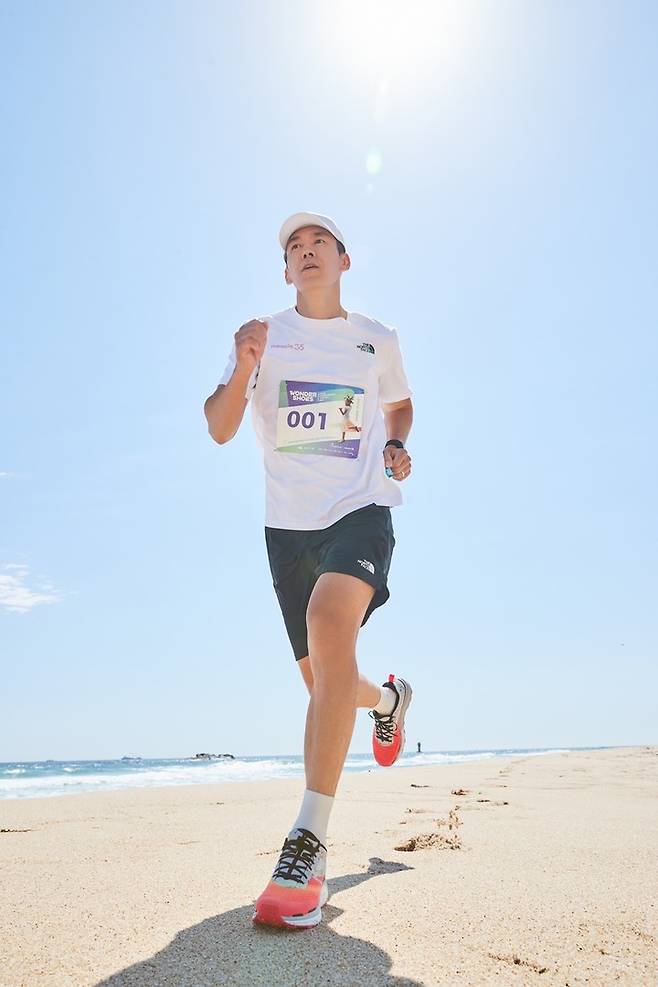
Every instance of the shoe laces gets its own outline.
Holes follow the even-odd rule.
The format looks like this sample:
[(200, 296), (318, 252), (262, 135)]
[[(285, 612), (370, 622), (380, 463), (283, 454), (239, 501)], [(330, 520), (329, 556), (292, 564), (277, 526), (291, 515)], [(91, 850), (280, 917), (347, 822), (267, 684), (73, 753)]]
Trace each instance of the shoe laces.
[(385, 744), (392, 744), (394, 735), (397, 724), (393, 713), (389, 714), (378, 714), (375, 710), (371, 710), (368, 714), (375, 722), (375, 735), (378, 742)]
[(313, 835), (310, 831), (303, 829), (297, 830), (301, 835), (293, 838), (289, 837), (284, 841), (279, 861), (273, 875), (273, 879), (291, 880), (301, 884), (307, 883), (313, 868), (317, 856), (323, 845)]

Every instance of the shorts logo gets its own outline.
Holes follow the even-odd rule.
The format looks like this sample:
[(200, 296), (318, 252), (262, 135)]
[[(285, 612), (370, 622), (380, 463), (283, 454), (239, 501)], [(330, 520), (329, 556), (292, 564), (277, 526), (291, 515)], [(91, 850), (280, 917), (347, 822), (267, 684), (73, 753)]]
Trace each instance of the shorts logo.
[(271, 344), (270, 349), (280, 348), (283, 349), (292, 349), (300, 351), (304, 349), (304, 343), (288, 343), (286, 344)]
[(372, 574), (376, 573), (374, 565), (370, 561), (363, 559), (359, 559), (358, 562), (361, 566), (367, 570)]
[(362, 344), (357, 344), (357, 348), (360, 350), (374, 355), (376, 350), (372, 344), (367, 342), (360, 343)]

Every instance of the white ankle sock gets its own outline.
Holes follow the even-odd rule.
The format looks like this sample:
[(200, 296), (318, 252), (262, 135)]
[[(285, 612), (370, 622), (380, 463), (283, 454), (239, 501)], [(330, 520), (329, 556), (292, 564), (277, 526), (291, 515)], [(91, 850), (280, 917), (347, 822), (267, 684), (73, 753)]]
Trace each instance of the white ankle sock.
[(381, 714), (386, 715), (390, 714), (393, 710), (397, 700), (397, 691), (386, 686), (387, 687), (382, 686), (380, 690), (381, 693), (379, 703), (374, 707), (374, 711)]
[(306, 789), (298, 817), (291, 829), (302, 828), (309, 830), (322, 844), (326, 846), (327, 831), (329, 818), (334, 802), (334, 797)]

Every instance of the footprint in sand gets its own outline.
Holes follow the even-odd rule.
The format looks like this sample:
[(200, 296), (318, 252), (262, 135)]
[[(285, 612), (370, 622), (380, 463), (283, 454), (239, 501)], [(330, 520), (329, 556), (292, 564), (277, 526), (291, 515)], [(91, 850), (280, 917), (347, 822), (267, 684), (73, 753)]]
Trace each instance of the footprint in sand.
[(457, 834), (450, 836), (445, 836), (439, 833), (432, 833), (430, 834), (421, 834), (411, 838), (407, 841), (394, 847), (396, 851), (412, 851), (431, 848), (460, 849), (462, 848), (461, 840)]
[(420, 834), (394, 847), (395, 850), (408, 852), (423, 849), (433, 848), (444, 849), (462, 849), (462, 843), (457, 831), (462, 822), (458, 815), (459, 806), (455, 806), (449, 813), (447, 819), (436, 819), (437, 828), (448, 827), (448, 834), (437, 832)]

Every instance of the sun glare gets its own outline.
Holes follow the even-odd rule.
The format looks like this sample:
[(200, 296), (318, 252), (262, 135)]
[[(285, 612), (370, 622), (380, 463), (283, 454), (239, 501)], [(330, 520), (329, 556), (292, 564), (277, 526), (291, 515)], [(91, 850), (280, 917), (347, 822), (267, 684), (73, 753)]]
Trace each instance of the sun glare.
[(448, 69), (461, 61), (472, 37), (475, 26), (472, 6), (466, 2), (444, 2), (440, 0), (409, 0), (405, 2), (386, 0), (340, 0), (332, 9), (332, 20), (335, 26), (338, 50), (351, 64), (355, 73), (365, 72), (396, 86), (404, 83), (405, 89), (410, 81), (431, 71)]
[(364, 190), (368, 196), (375, 194), (386, 173), (395, 136), (410, 122), (437, 105), (437, 96), (441, 101), (441, 111), (446, 117), (458, 111), (458, 102), (450, 96), (461, 76), (478, 71), (480, 46), (487, 30), (487, 17), (469, 0), (334, 0), (330, 8), (316, 8), (319, 49), (324, 60), (329, 58), (337, 86), (342, 87), (345, 98), (369, 104), (371, 128), (363, 133)]

